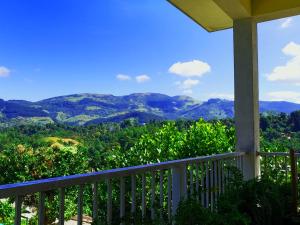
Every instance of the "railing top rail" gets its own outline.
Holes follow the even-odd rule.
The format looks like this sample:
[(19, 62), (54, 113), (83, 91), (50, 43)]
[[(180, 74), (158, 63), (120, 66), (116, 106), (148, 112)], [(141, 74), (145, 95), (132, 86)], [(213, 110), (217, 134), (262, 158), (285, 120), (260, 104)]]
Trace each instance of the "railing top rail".
[[(269, 157), (274, 156), (288, 156), (291, 154), (288, 152), (258, 152), (258, 155), (261, 156)], [(300, 153), (296, 153), (294, 154), (298, 157), (300, 157)]]
[(58, 177), (38, 180), (19, 183), (12, 184), (0, 185), (0, 199), (14, 196), (19, 195), (24, 195), (33, 193), (46, 191), (73, 186), (76, 185), (87, 184), (97, 182), (104, 179), (109, 178), (129, 176), (133, 174), (137, 174), (159, 170), (164, 170), (173, 168), (173, 167), (196, 163), (203, 162), (211, 160), (218, 160), (230, 158), (244, 155), (244, 152), (234, 152), (232, 153), (228, 153), (205, 156), (200, 157), (183, 159), (151, 164), (120, 168), (89, 173)]

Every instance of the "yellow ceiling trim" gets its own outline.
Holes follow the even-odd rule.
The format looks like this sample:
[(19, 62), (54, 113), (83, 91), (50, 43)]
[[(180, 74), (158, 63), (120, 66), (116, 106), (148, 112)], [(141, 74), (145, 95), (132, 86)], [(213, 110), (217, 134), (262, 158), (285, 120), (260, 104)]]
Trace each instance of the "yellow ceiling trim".
[(251, 0), (214, 0), (214, 1), (232, 20), (237, 19), (251, 17), (252, 9)]
[(231, 26), (233, 25), (232, 20), (213, 0), (177, 0), (168, 0), (168, 1), (200, 25), (209, 32), (219, 30), (226, 29)]
[(258, 22), (266, 21), (271, 20), (292, 16), (299, 15), (300, 13), (300, 0), (252, 0), (252, 5), (253, 17), (257, 19)]
[(247, 18), (251, 17), (258, 22), (261, 22), (269, 20), (277, 19), (290, 16), (300, 15), (300, 0), (167, 0), (172, 4), (208, 31), (215, 31), (230, 28), (233, 26), (233, 21), (239, 19)]

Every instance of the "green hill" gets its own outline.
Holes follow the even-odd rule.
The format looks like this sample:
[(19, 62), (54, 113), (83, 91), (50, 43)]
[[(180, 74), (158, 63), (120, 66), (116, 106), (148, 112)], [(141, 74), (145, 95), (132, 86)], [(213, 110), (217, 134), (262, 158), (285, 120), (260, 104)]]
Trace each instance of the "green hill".
[[(13, 100), (5, 101), (0, 99), (0, 122), (3, 124), (17, 124), (59, 122), (74, 125), (79, 125), (92, 124), (106, 122), (119, 122), (126, 119), (136, 119), (141, 123), (145, 123), (154, 120), (194, 119), (195, 121), (201, 117), (207, 120), (214, 119), (220, 119), (234, 116), (234, 101), (218, 99), (211, 99), (204, 102), (200, 102), (188, 96), (172, 96), (156, 93), (137, 93), (123, 96), (119, 96), (99, 94), (87, 94), (78, 94), (56, 97), (35, 102), (19, 100)], [(264, 101), (259, 103), (261, 112), (266, 112), (270, 111), (278, 113), (282, 112), (287, 113), (300, 109), (300, 105), (295, 103), (287, 102), (272, 102)]]

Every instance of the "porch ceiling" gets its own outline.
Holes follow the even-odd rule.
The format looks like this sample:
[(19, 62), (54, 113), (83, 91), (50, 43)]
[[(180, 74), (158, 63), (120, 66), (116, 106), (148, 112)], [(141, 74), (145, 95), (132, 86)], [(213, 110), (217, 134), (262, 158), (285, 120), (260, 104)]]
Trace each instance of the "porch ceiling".
[(233, 20), (246, 18), (253, 17), (257, 22), (261, 22), (300, 14), (300, 0), (167, 0), (172, 4), (208, 31), (211, 32), (224, 29), (231, 28), (233, 25)]

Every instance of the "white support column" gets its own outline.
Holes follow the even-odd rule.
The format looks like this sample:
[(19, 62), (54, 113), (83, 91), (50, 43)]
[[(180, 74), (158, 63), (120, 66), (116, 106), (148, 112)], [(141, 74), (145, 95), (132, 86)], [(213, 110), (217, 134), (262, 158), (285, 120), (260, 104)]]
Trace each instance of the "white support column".
[(244, 151), (248, 153), (244, 158), (244, 178), (248, 180), (253, 178), (259, 176), (260, 172), (259, 158), (257, 157), (256, 152), (259, 151), (259, 96), (258, 73), (258, 58), (257, 35), (257, 23), (250, 18), (243, 19), (234, 21), (233, 32), (234, 30), (234, 71), (235, 103), (235, 116), (236, 136), (237, 140), (236, 147), (236, 151)]
[(186, 191), (187, 186), (186, 175), (186, 165), (179, 165), (181, 166), (174, 167), (172, 170), (172, 215), (175, 216), (176, 214), (177, 208), (180, 201), (181, 200), (186, 197), (187, 189)]

